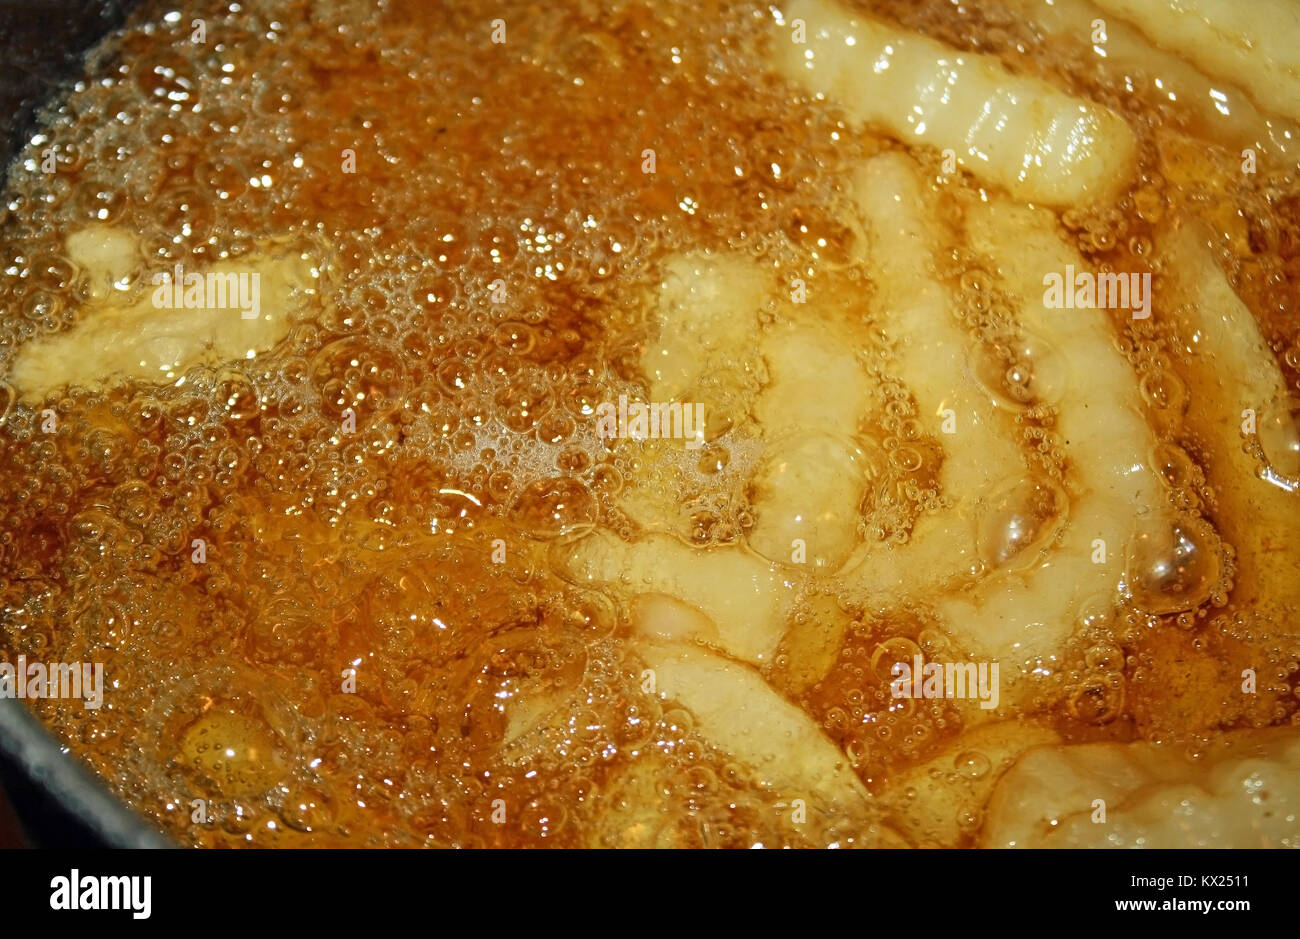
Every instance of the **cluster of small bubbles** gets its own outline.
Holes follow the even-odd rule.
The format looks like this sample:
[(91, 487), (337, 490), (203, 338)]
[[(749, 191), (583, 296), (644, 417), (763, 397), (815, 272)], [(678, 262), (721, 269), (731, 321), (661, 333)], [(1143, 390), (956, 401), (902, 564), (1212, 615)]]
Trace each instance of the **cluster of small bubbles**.
[[(853, 278), (854, 235), (832, 213), (837, 168), (873, 145), (818, 109), (755, 89), (745, 18), (682, 17), (673, 4), (639, 11), (634, 43), (572, 9), (562, 30), (540, 9), (511, 15), (511, 41), (563, 87), (504, 71), (487, 75), (463, 41), (486, 21), (478, 3), (435, 8), (323, 3), (310, 20), (281, 24), (257, 2), (212, 15), (212, 45), (188, 43), (183, 18), (128, 25), (95, 81), (82, 82), (47, 128), (60, 175), (44, 181), (33, 148), (17, 164), (3, 240), (26, 276), (4, 278), (3, 360), (25, 339), (75, 324), (86, 283), (62, 256), (61, 235), (93, 220), (140, 231), (151, 264), (241, 256), (264, 238), (313, 232), (334, 255), (330, 304), (273, 351), (222, 369), (195, 369), (182, 384), (59, 395), (56, 434), (39, 432), (39, 407), (0, 387), (0, 421), (9, 437), (0, 515), (6, 647), (107, 660), (122, 697), (102, 715), (41, 714), (118, 787), (185, 840), (209, 844), (572, 844), (587, 824), (600, 831), (605, 786), (654, 809), (650, 844), (813, 844), (825, 832), (791, 829), (743, 767), (707, 746), (689, 714), (637, 689), (619, 598), (554, 583), (543, 552), (601, 521), (627, 538), (636, 530), (615, 505), (646, 465), (627, 444), (594, 437), (593, 408), (636, 385), (642, 301), (656, 257), (706, 244), (748, 251), (779, 269)], [(954, 656), (943, 630), (900, 614), (856, 625), (824, 679), (801, 700), (869, 780), (914, 763), (956, 735), (960, 723), (944, 703), (892, 699), (892, 665)], [(1137, 609), (1079, 611), (1091, 639), (1068, 704), (1076, 719), (1104, 724), (1126, 708), (1125, 664), (1115, 636), (1140, 633), (1164, 609), (1189, 626), (1226, 599), (1232, 550), (1189, 520), (1134, 540), (1129, 581)], [(1058, 352), (1008, 330), (1011, 305), (973, 258), (959, 257), (953, 271), (964, 324), (980, 344), (972, 361), (1052, 467), (1064, 465), (1049, 423), (1065, 377)], [(920, 513), (944, 506), (937, 482), (943, 451), (901, 383), (887, 379), (887, 355), (868, 363), (879, 387), (880, 496), (864, 508), (863, 532), (902, 541)], [(754, 464), (733, 433), (719, 433), (703, 450), (681, 454), (681, 511), (699, 544), (733, 543), (754, 525), (742, 486)], [(1184, 512), (1201, 511), (1205, 476), (1174, 443), (1186, 397), (1175, 356), (1135, 341), (1144, 398), (1162, 435), (1154, 460)], [(1147, 227), (1167, 212), (1165, 183), (1150, 172), (1123, 212), (1067, 211), (1064, 221), (1086, 254), (1147, 259), (1154, 251)], [(982, 544), (994, 563), (1015, 563), (1050, 527), (1057, 478), (990, 501)], [(650, 114), (666, 140), (691, 142), (691, 159), (661, 147), (661, 174), (643, 175), (629, 147)], [(518, 765), (497, 760), (516, 702), (556, 694), (555, 713), (512, 742)], [(1261, 426), (1260, 446), (1279, 473), (1295, 451), (1281, 421)], [(896, 2), (896, 16), (959, 38), (956, 19)], [(951, 771), (972, 780), (991, 773), (987, 754), (960, 751)], [(1274, 309), (1287, 309), (1282, 264), (1261, 265)], [(485, 806), (497, 795), (511, 803), (512, 824), (490, 823)], [(1278, 255), (1290, 230), (1260, 229), (1253, 239)], [(356, 149), (357, 173), (339, 173), (339, 133)], [(191, 825), (188, 804), (209, 798), (213, 824)], [(337, 692), (345, 663), (357, 666), (357, 693)], [(173, 752), (129, 746), (141, 738), (176, 742)], [(1274, 202), (1289, 198), (1293, 180), (1272, 180)], [(995, 45), (1015, 37), (1010, 25), (984, 38)], [(488, 561), (496, 538), (507, 546), (502, 564)]]
[(1074, 233), (1078, 247), (1084, 255), (1092, 256), (1110, 253), (1127, 235), (1130, 224), (1122, 205), (1072, 207), (1062, 213), (1061, 220), (1067, 229)]
[(1068, 711), (1073, 718), (1084, 723), (1098, 725), (1110, 723), (1122, 715), (1125, 707), (1126, 683), (1125, 676), (1110, 669), (1097, 669), (1088, 671), (1069, 694), (1067, 701)]
[(939, 498), (937, 471), (941, 463), (941, 447), (933, 434), (928, 434), (917, 417), (914, 403), (907, 388), (895, 379), (877, 375), (877, 387), (881, 398), (880, 415), (876, 421), (880, 432), (879, 445), (884, 455), (882, 466), (887, 477), (877, 489), (878, 497), (863, 508), (862, 529), (873, 537), (905, 540), (914, 519)]

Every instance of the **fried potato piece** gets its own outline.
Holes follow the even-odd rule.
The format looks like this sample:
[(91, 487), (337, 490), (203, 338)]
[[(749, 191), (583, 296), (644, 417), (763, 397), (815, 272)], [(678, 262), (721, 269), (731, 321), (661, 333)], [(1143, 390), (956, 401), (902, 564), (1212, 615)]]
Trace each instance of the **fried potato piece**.
[(659, 326), (657, 338), (644, 349), (640, 364), (648, 379), (651, 402), (697, 401), (703, 404), (707, 437), (711, 438), (728, 427), (743, 423), (762, 379), (758, 367), (757, 335), (760, 312), (772, 289), (773, 273), (758, 266), (751, 258), (739, 255), (691, 253), (671, 256), (665, 263), (654, 314)]
[(804, 543), (807, 567), (816, 572), (839, 570), (858, 543), (859, 508), (872, 468), (853, 439), (872, 399), (872, 387), (855, 354), (854, 340), (827, 315), (778, 325), (767, 330), (761, 346), (769, 377), (754, 408), (765, 438), (765, 459), (754, 480), (756, 521), (748, 543), (763, 556), (779, 563), (789, 563), (796, 539)]
[[(1090, 0), (998, 0), (1016, 14), (1026, 19), (1054, 42), (1070, 43), (1091, 52), (1090, 63), (1102, 70), (1116, 88), (1136, 87), (1138, 75), (1157, 83), (1155, 93), (1171, 101), (1188, 119), (1188, 126), (1201, 141), (1224, 142), (1238, 150), (1249, 147), (1293, 161), (1300, 155), (1300, 130), (1294, 122), (1263, 114), (1247, 92), (1231, 81), (1210, 77), (1177, 53), (1182, 49), (1166, 51), (1153, 43), (1140, 29), (1116, 17), (1108, 17)], [(1093, 44), (1094, 20), (1104, 21), (1105, 42)]]
[(1177, 51), (1211, 75), (1243, 86), (1262, 106), (1297, 121), (1300, 116), (1300, 7), (1288, 0), (1253, 0), (1248, 5), (1230, 0), (1094, 0), (1104, 11), (1132, 22), (1164, 48)]
[[(1121, 556), (1136, 516), (1154, 516), (1167, 504), (1162, 485), (1149, 464), (1154, 438), (1143, 417), (1136, 375), (1116, 346), (1107, 311), (1099, 309), (1064, 311), (1046, 308), (1043, 296), (1043, 274), (1073, 265), (1077, 271), (1085, 269), (1083, 261), (1061, 236), (1051, 213), (997, 200), (973, 207), (967, 220), (971, 244), (994, 259), (998, 274), (1018, 304), (1019, 320), (1087, 364), (1087, 380), (1073, 375), (1059, 405), (1057, 429), (1072, 469), (1070, 481), (1077, 494), (1061, 537), (1038, 565), (1024, 572), (990, 577), (964, 596), (944, 600), (939, 605), (962, 647), (993, 657), (1020, 662), (1057, 655), (1073, 631), (1080, 607), (1094, 599), (1114, 598), (1122, 577)], [(1107, 563), (1094, 563), (1099, 539), (1108, 548)]]
[(24, 398), (40, 398), (65, 386), (100, 387), (134, 380), (170, 384), (194, 366), (251, 358), (270, 349), (285, 336), (296, 317), (318, 290), (319, 271), (302, 251), (284, 242), (265, 242), (244, 258), (216, 262), (198, 273), (223, 278), (258, 275), (257, 316), (247, 317), (229, 294), (223, 305), (194, 308), (155, 306), (155, 288), (145, 287), (136, 300), (121, 299), (111, 285), (140, 268), (139, 247), (133, 237), (119, 230), (96, 226), (71, 235), (66, 242), (70, 260), (87, 273), (91, 295), (77, 322), (68, 330), (39, 337), (18, 348), (9, 378)]
[[(878, 606), (925, 595), (982, 571), (976, 536), (975, 509), (979, 498), (1001, 481), (1023, 477), (1027, 473), (1012, 421), (969, 376), (966, 358), (971, 339), (953, 314), (951, 296), (931, 271), (936, 250), (936, 218), (926, 199), (915, 161), (901, 154), (889, 153), (870, 160), (854, 180), (856, 205), (868, 235), (869, 253), (863, 259), (876, 285), (881, 327), (895, 347), (895, 371), (914, 396), (922, 422), (945, 444), (939, 483), (949, 509), (919, 518), (907, 543), (898, 546), (869, 544), (858, 550), (845, 568), (845, 576), (863, 602)], [(939, 432), (948, 421), (952, 433)]]
[(981, 841), (985, 847), (1064, 847), (1237, 848), (1300, 847), (1300, 734), (1293, 728), (1229, 732), (1195, 763), (1174, 747), (1148, 743), (1083, 745), (1039, 748), (1026, 753), (1000, 781), (990, 802)]
[(1187, 424), (1201, 439), (1211, 442), (1204, 455), (1205, 469), (1219, 501), (1214, 519), (1237, 551), (1237, 575), (1234, 582), (1234, 599), (1247, 607), (1260, 609), (1265, 596), (1272, 596), (1284, 612), (1277, 624), (1293, 636), (1300, 630), (1293, 612), (1300, 604), (1300, 493), (1267, 478), (1268, 468), (1243, 446), (1242, 423), (1253, 412), (1261, 435), (1272, 429), (1296, 435), (1289, 408), (1287, 383), (1249, 308), (1238, 298), (1208, 244), (1209, 233), (1190, 224), (1162, 234), (1157, 244), (1160, 255), (1167, 260), (1167, 272), (1159, 284), (1177, 310), (1188, 367)]
[(685, 707), (696, 720), (696, 729), (704, 738), (754, 770), (758, 781), (791, 799), (803, 798), (809, 811), (842, 818), (861, 819), (860, 836), (865, 844), (901, 845), (898, 835), (876, 821), (877, 812), (871, 797), (853, 771), (846, 756), (836, 748), (804, 712), (778, 695), (755, 671), (694, 646), (646, 642), (639, 647), (643, 659), (654, 672), (657, 692)]
[[(741, 660), (753, 663), (769, 661), (785, 630), (787, 616), (795, 599), (794, 586), (775, 566), (750, 553), (731, 547), (699, 549), (664, 534), (649, 534), (630, 544), (607, 532), (597, 532), (574, 543), (565, 562), (567, 575), (579, 584), (590, 586), (620, 582), (636, 594), (664, 594), (700, 612), (706, 619), (696, 619), (686, 626), (682, 634), (714, 645)], [(642, 622), (640, 627), (654, 635), (663, 635), (658, 626)]]
[[(1012, 74), (993, 56), (960, 52), (931, 39), (850, 13), (848, 8), (835, 0), (793, 0), (785, 6), (783, 24), (772, 39), (770, 59), (774, 71), (843, 108), (853, 122), (881, 127), (901, 141), (952, 150), (959, 164), (979, 179), (1003, 187), (1018, 199), (1051, 205), (1070, 205), (1109, 199), (1130, 179), (1136, 147), (1133, 131), (1121, 117), (1094, 103), (1069, 96), (1043, 80)], [(791, 24), (801, 19), (806, 27), (806, 43), (794, 41)]]

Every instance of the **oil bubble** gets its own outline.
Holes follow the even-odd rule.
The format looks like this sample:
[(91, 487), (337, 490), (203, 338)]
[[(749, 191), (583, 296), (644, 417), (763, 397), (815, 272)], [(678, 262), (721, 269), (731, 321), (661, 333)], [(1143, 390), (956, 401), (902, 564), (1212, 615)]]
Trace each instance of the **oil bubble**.
[(954, 769), (960, 776), (970, 779), (977, 779), (987, 775), (991, 767), (991, 762), (986, 755), (978, 751), (963, 751), (954, 758)]
[(524, 489), (512, 507), (512, 512), (517, 521), (529, 534), (542, 539), (551, 539), (582, 532), (592, 527), (596, 519), (596, 504), (592, 493), (584, 483), (570, 477), (556, 477), (535, 482)]
[(1064, 492), (1056, 482), (1048, 480), (1019, 479), (1001, 484), (980, 505), (976, 519), (978, 553), (982, 561), (991, 568), (1012, 566), (1021, 567), (1033, 562), (1063, 524), (1068, 502)]
[(1188, 486), (1192, 482), (1196, 466), (1183, 448), (1168, 441), (1161, 441), (1154, 447), (1152, 455), (1152, 465), (1160, 474), (1171, 488), (1178, 489)]
[(279, 778), (280, 771), (271, 733), (262, 720), (223, 710), (213, 710), (196, 721), (183, 733), (181, 750), (187, 764), (227, 796), (249, 796), (265, 791)]
[(1197, 608), (1208, 600), (1219, 578), (1221, 564), (1219, 555), (1217, 534), (1206, 521), (1195, 518), (1172, 519), (1160, 515), (1139, 521), (1128, 546), (1125, 579), (1133, 601), (1144, 612), (1157, 615), (1167, 615)]
[(967, 366), (972, 376), (986, 391), (997, 406), (1013, 411), (1022, 411), (1036, 403), (1054, 404), (1058, 401), (1067, 382), (1068, 370), (1066, 358), (1052, 342), (1033, 333), (1024, 332), (1013, 340), (995, 347), (984, 343), (973, 344), (967, 353)]
[(750, 547), (772, 563), (792, 564), (792, 544), (802, 541), (807, 557), (797, 562), (815, 569), (836, 569), (844, 563), (856, 546), (860, 504), (876, 465), (865, 450), (848, 438), (817, 432), (793, 434), (774, 441), (754, 477), (755, 526), (750, 535)]
[(1300, 485), (1300, 401), (1292, 396), (1272, 402), (1262, 409), (1257, 429), (1258, 439), (1269, 468), (1273, 473)]
[(870, 662), (870, 671), (881, 683), (890, 683), (897, 677), (893, 672), (895, 665), (902, 663), (912, 668), (915, 658), (922, 655), (922, 650), (916, 642), (905, 637), (892, 637), (880, 643), (873, 651)]

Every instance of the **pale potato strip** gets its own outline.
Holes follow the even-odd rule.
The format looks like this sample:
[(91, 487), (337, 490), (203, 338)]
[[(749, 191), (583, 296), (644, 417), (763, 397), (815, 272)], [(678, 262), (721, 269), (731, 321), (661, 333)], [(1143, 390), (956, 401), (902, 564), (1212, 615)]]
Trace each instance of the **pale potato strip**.
[[(756, 340), (761, 308), (769, 299), (774, 278), (771, 270), (762, 268), (750, 257), (737, 254), (692, 252), (672, 255), (664, 261), (660, 283), (651, 303), (651, 335), (639, 361), (647, 382), (649, 402), (657, 404), (689, 403), (701, 406), (708, 439), (730, 428), (752, 434), (749, 411), (763, 381), (762, 364)], [(642, 471), (628, 476), (619, 498), (619, 508), (643, 529), (689, 536), (689, 529), (677, 510), (683, 480), (681, 468), (673, 457), (687, 442), (673, 439), (640, 441)]]
[[(1014, 75), (992, 56), (960, 52), (933, 40), (853, 13), (837, 0), (790, 0), (769, 44), (773, 70), (843, 109), (857, 123), (880, 127), (904, 142), (952, 150), (960, 165), (982, 180), (1002, 187), (1019, 199), (1054, 205), (1077, 204), (1110, 199), (1127, 183), (1133, 167), (1135, 140), (1132, 130), (1121, 117), (1089, 101), (1075, 98), (1036, 78)], [(796, 42), (792, 24), (799, 19), (806, 25), (806, 43)]]
[(1289, 0), (1155, 0), (1095, 0), (1108, 13), (1128, 20), (1165, 48), (1183, 55), (1210, 75), (1233, 82), (1245, 88), (1261, 106), (1294, 120), (1300, 120), (1300, 6)]
[(765, 439), (764, 462), (754, 482), (755, 524), (748, 540), (756, 551), (775, 562), (789, 562), (796, 538), (804, 542), (809, 570), (838, 570), (858, 543), (858, 511), (870, 468), (852, 440), (872, 398), (872, 384), (857, 359), (854, 338), (844, 334), (827, 316), (774, 325), (765, 332), (761, 346), (769, 378), (754, 408)]
[(753, 769), (761, 782), (792, 798), (802, 797), (827, 812), (859, 812), (871, 798), (855, 774), (846, 756), (824, 735), (808, 715), (776, 693), (756, 671), (690, 645), (645, 642), (639, 648), (643, 660), (653, 670), (658, 693), (686, 708), (694, 718), (697, 731), (707, 740)]
[(1102, 743), (1032, 749), (1003, 776), (990, 801), (981, 840), (984, 847), (1241, 848), (1300, 847), (1300, 733), (1290, 727), (1229, 732), (1195, 763), (1178, 746), (1138, 742), (1127, 744)]
[(240, 361), (269, 350), (286, 335), (300, 308), (317, 292), (318, 271), (303, 252), (282, 242), (268, 241), (240, 260), (224, 260), (201, 268), (185, 266), (185, 274), (258, 276), (258, 316), (246, 319), (236, 300), (227, 299), (225, 307), (197, 308), (154, 306), (155, 287), (147, 283), (129, 302), (107, 286), (108, 279), (124, 276), (137, 268), (138, 247), (131, 236), (96, 225), (92, 231), (72, 234), (67, 241), (71, 260), (89, 274), (92, 296), (71, 329), (38, 337), (17, 349), (9, 379), (23, 398), (39, 398), (66, 386), (94, 388), (132, 381), (160, 384), (173, 383), (195, 365)]
[[(1067, 42), (1092, 51), (1092, 60), (1109, 78), (1115, 88), (1123, 88), (1126, 77), (1138, 72), (1160, 83), (1149, 91), (1176, 104), (1190, 120), (1189, 129), (1204, 140), (1222, 141), (1239, 150), (1248, 147), (1294, 161), (1300, 150), (1300, 130), (1294, 122), (1262, 114), (1246, 91), (1223, 79), (1212, 79), (1177, 54), (1160, 49), (1137, 28), (1116, 16), (1109, 16), (1088, 0), (997, 0), (1003, 5), (1035, 25), (1052, 42)], [(1094, 44), (1094, 21), (1103, 20), (1105, 41)]]
[[(1086, 375), (1072, 375), (1060, 403), (1056, 429), (1071, 470), (1070, 485), (1077, 494), (1064, 532), (1043, 561), (1024, 572), (994, 574), (966, 594), (938, 601), (951, 633), (965, 651), (1015, 664), (1053, 658), (1073, 631), (1079, 606), (1093, 598), (1113, 598), (1123, 577), (1124, 551), (1135, 519), (1167, 504), (1163, 486), (1149, 465), (1154, 439), (1141, 411), (1142, 401), (1134, 372), (1116, 346), (1108, 312), (1101, 309), (1051, 309), (1044, 305), (1043, 275), (1073, 267), (1085, 271), (1085, 262), (1061, 235), (1051, 212), (996, 201), (970, 208), (967, 221), (971, 246), (992, 258), (1004, 286), (1016, 300), (1019, 322), (1060, 347), (1071, 350), (1072, 360), (1086, 364)], [(1094, 541), (1105, 543), (1105, 563), (1093, 563)]]
[(758, 328), (760, 310), (769, 297), (773, 280), (772, 272), (759, 266), (752, 258), (737, 254), (675, 254), (665, 261), (654, 313), (658, 328), (656, 339), (646, 346), (640, 363), (648, 379), (651, 402), (696, 401), (703, 403), (708, 424), (725, 418), (741, 423), (760, 384), (757, 351), (753, 338)]
[(630, 544), (609, 533), (598, 531), (576, 542), (570, 549), (566, 564), (567, 574), (580, 584), (595, 586), (619, 582), (636, 594), (666, 594), (702, 612), (717, 630), (702, 634), (698, 629), (687, 629), (687, 636), (714, 644), (736, 658), (753, 663), (768, 662), (781, 639), (795, 595), (792, 583), (773, 565), (744, 550), (730, 547), (699, 549), (665, 534), (649, 534)]
[(1170, 309), (1178, 310), (1188, 387), (1187, 427), (1210, 444), (1202, 455), (1208, 478), (1219, 500), (1213, 519), (1237, 551), (1238, 569), (1234, 584), (1234, 599), (1247, 608), (1257, 608), (1268, 592), (1279, 606), (1276, 622), (1294, 636), (1300, 632), (1295, 615), (1300, 603), (1300, 492), (1290, 492), (1260, 477), (1260, 462), (1243, 448), (1242, 425), (1248, 409), (1262, 422), (1269, 407), (1283, 401), (1288, 391), (1286, 381), (1250, 310), (1236, 295), (1208, 244), (1209, 233), (1198, 226), (1191, 225), (1163, 232), (1156, 245), (1168, 271), (1159, 283)]
[[(923, 427), (945, 446), (940, 478), (941, 493), (953, 503), (948, 511), (919, 517), (908, 542), (901, 546), (867, 545), (857, 551), (846, 567), (845, 577), (862, 600), (878, 607), (909, 597), (929, 594), (946, 584), (978, 573), (983, 568), (977, 550), (974, 514), (978, 499), (996, 483), (1026, 475), (1011, 419), (995, 407), (990, 397), (969, 375), (966, 358), (971, 338), (954, 315), (952, 295), (932, 274), (937, 220), (929, 210), (915, 163), (903, 154), (889, 153), (870, 160), (854, 181), (857, 210), (868, 235), (867, 253), (863, 260), (876, 286), (876, 315), (895, 350), (894, 371), (913, 393)], [(953, 434), (942, 433), (945, 419), (952, 420)]]

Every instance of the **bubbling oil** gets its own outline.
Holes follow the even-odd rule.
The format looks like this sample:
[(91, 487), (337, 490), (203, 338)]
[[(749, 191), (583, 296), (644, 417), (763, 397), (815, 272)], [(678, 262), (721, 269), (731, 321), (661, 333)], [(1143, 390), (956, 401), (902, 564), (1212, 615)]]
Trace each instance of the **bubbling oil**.
[[(183, 842), (198, 845), (855, 845), (859, 833), (836, 818), (795, 825), (781, 800), (698, 732), (691, 712), (646, 690), (628, 633), (633, 597), (622, 588), (584, 589), (559, 575), (555, 551), (595, 526), (638, 535), (618, 496), (650, 467), (640, 442), (597, 437), (595, 406), (645, 391), (638, 356), (656, 327), (649, 311), (663, 258), (695, 250), (736, 251), (828, 293), (870, 293), (850, 261), (855, 233), (840, 223), (845, 168), (891, 145), (765, 75), (761, 54), (769, 12), (744, 2), (579, 4), (559, 11), (526, 5), (260, 1), (198, 4), (182, 17), (149, 2), (90, 58), (87, 75), (55, 109), (12, 171), (0, 239), (0, 368), (25, 344), (76, 325), (88, 285), (64, 252), (66, 234), (95, 222), (138, 235), (141, 285), (155, 269), (242, 257), (263, 239), (292, 237), (313, 247), (328, 299), (264, 355), (187, 372), (182, 382), (69, 387), (34, 401), (5, 386), (0, 474), (0, 650), (43, 660), (105, 662), (108, 691), (101, 711), (37, 701), (39, 716), (121, 796)], [(1297, 645), (1266, 583), (1246, 607), (1234, 602), (1232, 548), (1221, 544), (1214, 494), (1181, 421), (1180, 358), (1170, 310), (1148, 322), (1115, 322), (1160, 441), (1159, 466), (1187, 520), (1140, 532), (1134, 603), (1085, 615), (1060, 666), (1035, 677), (1021, 716), (1050, 720), (1068, 740), (1202, 739), (1224, 727), (1286, 723), (1296, 715)], [(1300, 244), (1294, 176), (1278, 173), (1220, 188), (1172, 180), (1156, 142), (1168, 110), (1097, 80), (1065, 45), (953, 5), (885, 3), (874, 12), (962, 47), (990, 52), (1125, 113), (1143, 141), (1139, 182), (1112, 210), (1067, 211), (1061, 219), (1088, 261), (1120, 271), (1149, 270), (1152, 236), (1173, 211), (1259, 219), (1226, 261), (1296, 390), (1294, 246)], [(873, 792), (957, 739), (964, 718), (949, 702), (892, 700), (887, 679), (892, 662), (953, 654), (925, 610), (869, 610), (815, 591), (789, 614), (794, 624), (834, 611), (849, 624), (816, 681), (802, 679), (790, 640), (763, 669), (770, 684), (812, 716)], [(979, 521), (982, 553), (996, 567), (1049, 538), (1064, 507), (1068, 462), (1054, 433), (1054, 401), (1070, 371), (1069, 353), (1019, 329), (979, 258), (956, 246), (941, 261), (984, 384), (1013, 419), (1035, 463), (1033, 484), (1007, 488)], [(902, 544), (920, 515), (941, 507), (941, 448), (891, 370), (888, 344), (868, 338), (859, 353), (874, 382), (872, 498), (862, 506), (860, 535)], [(704, 548), (745, 542), (755, 523), (750, 480), (762, 457), (735, 427), (672, 459), (683, 486), (673, 507), (692, 543)], [(978, 190), (934, 173), (952, 233)], [(1248, 704), (1220, 692), (1263, 661), (1267, 678)], [(46, 147), (59, 159), (53, 177), (37, 169)], [(1268, 443), (1287, 459), (1286, 421)], [(205, 19), (207, 43), (191, 42), (191, 19)], [(489, 38), (503, 16), (509, 40)]]

